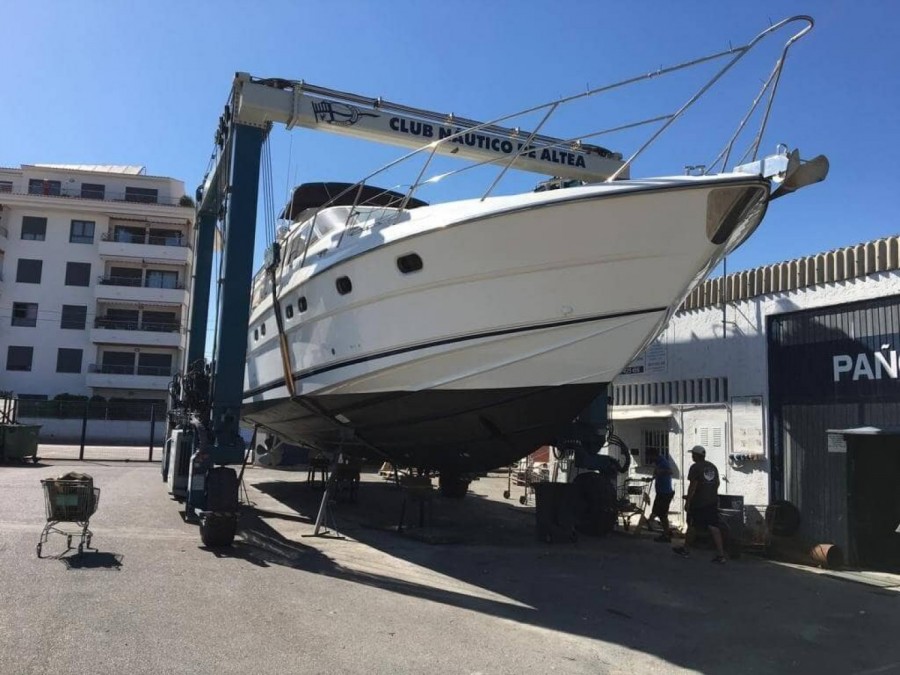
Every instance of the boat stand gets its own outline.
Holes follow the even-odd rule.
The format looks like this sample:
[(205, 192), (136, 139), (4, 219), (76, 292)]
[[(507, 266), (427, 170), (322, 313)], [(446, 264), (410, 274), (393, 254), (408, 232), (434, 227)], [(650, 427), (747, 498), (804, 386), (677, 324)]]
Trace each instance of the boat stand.
[(336, 469), (340, 461), (342, 453), (339, 452), (334, 455), (329, 475), (318, 511), (314, 531), (312, 534), (302, 535), (304, 537), (312, 537), (336, 539), (347, 539), (344, 536), (339, 534), (330, 504), (333, 492), (336, 485)]

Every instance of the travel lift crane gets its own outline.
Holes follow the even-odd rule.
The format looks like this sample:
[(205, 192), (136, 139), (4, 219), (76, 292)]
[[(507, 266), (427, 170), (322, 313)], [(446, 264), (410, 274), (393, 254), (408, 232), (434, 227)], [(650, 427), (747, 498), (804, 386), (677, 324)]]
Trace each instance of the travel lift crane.
[[(186, 499), (185, 519), (199, 522), (202, 542), (209, 547), (229, 546), (235, 537), (238, 506), (239, 476), (231, 466), (246, 462), (249, 450), (239, 431), (246, 359), (258, 193), (263, 144), (273, 124), (314, 129), (418, 149), (431, 144), (431, 151), (486, 163), (505, 163), (510, 167), (571, 180), (602, 181), (613, 175), (624, 177), (622, 157), (601, 147), (479, 122), (289, 80), (255, 78), (245, 73), (236, 73), (228, 105), (219, 119), (213, 165), (197, 193), (197, 210), (188, 345), (184, 370), (171, 383), (167, 436), (161, 470), (172, 494)], [(211, 364), (204, 361), (210, 285), (217, 223), (224, 220), (215, 350)], [(266, 253), (266, 264), (273, 272), (280, 260), (277, 241)]]

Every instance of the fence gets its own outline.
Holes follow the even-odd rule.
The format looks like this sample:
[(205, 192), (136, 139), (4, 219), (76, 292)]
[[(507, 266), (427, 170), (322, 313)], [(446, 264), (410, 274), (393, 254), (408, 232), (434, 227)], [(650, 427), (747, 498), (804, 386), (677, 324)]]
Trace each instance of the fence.
[(55, 400), (51, 401), (20, 399), (18, 413), (20, 423), (41, 425), (39, 440), (40, 444), (39, 457), (51, 459), (128, 459), (146, 461), (154, 461), (154, 449), (162, 447), (166, 426), (166, 405), (164, 401), (88, 400)]

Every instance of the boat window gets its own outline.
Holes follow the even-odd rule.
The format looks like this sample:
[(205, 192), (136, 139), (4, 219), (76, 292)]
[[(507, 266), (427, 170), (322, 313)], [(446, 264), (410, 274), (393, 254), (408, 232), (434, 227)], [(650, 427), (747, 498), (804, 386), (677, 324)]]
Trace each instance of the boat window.
[(307, 311), (307, 300), (305, 296), (301, 296), (298, 300), (298, 309), (300, 313)]
[(257, 341), (259, 340), (259, 334), (258, 329), (254, 329), (254, 340)]
[(336, 280), (336, 287), (339, 293), (343, 295), (350, 293), (352, 290), (352, 283), (348, 276), (344, 276), (340, 277)]
[(296, 257), (301, 257), (306, 246), (306, 238), (311, 228), (311, 222), (307, 222), (302, 225), (295, 233), (291, 235), (288, 247), (288, 252), (287, 259), (288, 263), (292, 262)]
[(401, 273), (406, 274), (421, 270), (423, 266), (422, 258), (418, 254), (412, 253), (399, 257), (397, 260), (397, 266)]
[(265, 323), (262, 323), (260, 326), (260, 332), (262, 336), (265, 336), (266, 332), (266, 327)]
[(285, 312), (286, 316), (288, 319), (292, 318), (294, 314), (294, 310), (293, 305), (289, 304), (285, 306)]

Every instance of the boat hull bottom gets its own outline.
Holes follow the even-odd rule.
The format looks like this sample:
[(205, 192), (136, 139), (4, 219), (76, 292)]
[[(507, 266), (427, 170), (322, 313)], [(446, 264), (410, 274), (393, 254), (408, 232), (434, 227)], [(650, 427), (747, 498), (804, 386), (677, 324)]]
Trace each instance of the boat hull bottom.
[(364, 394), (329, 394), (276, 399), (243, 404), (242, 416), (245, 423), (261, 427), (288, 442), (306, 445), (331, 453), (338, 451), (362, 455), (371, 459), (385, 458), (399, 466), (458, 473), (479, 472), (511, 464), (543, 445), (552, 444), (563, 428), (598, 397), (607, 395), (605, 382), (562, 386), (466, 390), (393, 391)]

